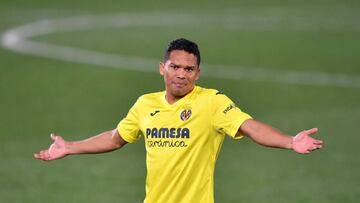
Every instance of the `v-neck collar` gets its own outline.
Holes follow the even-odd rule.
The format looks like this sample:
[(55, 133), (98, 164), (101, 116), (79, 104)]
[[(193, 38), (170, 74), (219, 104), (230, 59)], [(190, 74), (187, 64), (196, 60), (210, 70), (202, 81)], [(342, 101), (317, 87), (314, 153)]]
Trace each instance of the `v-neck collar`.
[(161, 98), (162, 102), (166, 107), (173, 108), (177, 107), (181, 105), (185, 102), (189, 100), (194, 93), (198, 90), (198, 86), (195, 86), (191, 92), (190, 92), (186, 95), (172, 104), (168, 103), (168, 101), (166, 99), (166, 90), (162, 92), (164, 93), (162, 95), (161, 93)]

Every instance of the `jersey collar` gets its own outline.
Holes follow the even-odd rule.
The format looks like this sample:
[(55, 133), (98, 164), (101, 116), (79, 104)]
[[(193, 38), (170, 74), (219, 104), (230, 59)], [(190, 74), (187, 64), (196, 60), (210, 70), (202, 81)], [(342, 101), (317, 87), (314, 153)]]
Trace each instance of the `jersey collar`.
[(191, 100), (192, 97), (199, 88), (198, 86), (195, 86), (191, 92), (190, 92), (182, 98), (175, 102), (176, 103), (171, 104), (170, 105), (166, 99), (166, 89), (161, 96), (162, 97), (161, 99), (164, 105), (169, 107), (173, 107), (181, 105), (185, 102)]

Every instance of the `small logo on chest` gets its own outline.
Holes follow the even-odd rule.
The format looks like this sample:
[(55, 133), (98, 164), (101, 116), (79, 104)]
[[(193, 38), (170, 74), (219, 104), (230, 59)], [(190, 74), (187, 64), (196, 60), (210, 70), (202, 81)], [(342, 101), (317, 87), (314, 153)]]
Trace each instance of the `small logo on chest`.
[(188, 108), (189, 109), (185, 109), (181, 112), (180, 117), (181, 120), (184, 121), (188, 120), (191, 116), (192, 114), (192, 110)]
[(152, 116), (153, 116), (160, 112), (159, 110), (155, 110), (155, 111), (149, 114)]

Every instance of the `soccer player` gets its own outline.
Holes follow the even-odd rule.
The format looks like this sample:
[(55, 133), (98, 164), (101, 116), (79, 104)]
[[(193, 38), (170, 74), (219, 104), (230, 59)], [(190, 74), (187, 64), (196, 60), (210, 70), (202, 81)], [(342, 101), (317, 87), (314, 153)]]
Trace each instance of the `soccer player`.
[(293, 137), (285, 134), (270, 126), (254, 119), (249, 115), (241, 111), (228, 97), (218, 90), (195, 86), (200, 74), (200, 53), (198, 47), (194, 42), (184, 39), (177, 39), (169, 43), (165, 51), (164, 59), (159, 66), (159, 70), (164, 79), (165, 91), (147, 94), (140, 97), (129, 111), (126, 117), (122, 119), (116, 128), (81, 141), (66, 141), (60, 136), (50, 135), (53, 142), (49, 149), (34, 155), (37, 159), (48, 161), (59, 159), (68, 155), (90, 153), (102, 153), (119, 149), (128, 143), (135, 143), (142, 134), (145, 140), (147, 156), (147, 170), (145, 203), (210, 203), (214, 202), (213, 186), (214, 182), (214, 168), (222, 144), (226, 135), (235, 139), (239, 139), (247, 136), (260, 145), (292, 150), (301, 154), (308, 154), (312, 151), (322, 147), (322, 141), (309, 136), (318, 132), (317, 128), (302, 131)]

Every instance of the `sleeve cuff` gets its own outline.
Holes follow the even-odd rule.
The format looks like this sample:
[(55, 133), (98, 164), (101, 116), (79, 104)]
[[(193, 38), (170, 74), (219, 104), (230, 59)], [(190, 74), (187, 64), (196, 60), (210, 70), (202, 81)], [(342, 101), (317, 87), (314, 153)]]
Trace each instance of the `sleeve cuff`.
[(229, 134), (232, 138), (237, 140), (241, 139), (246, 135), (242, 133), (238, 134), (237, 134), (239, 130), (239, 129), (243, 123), (247, 120), (252, 119), (252, 117), (251, 116), (246, 114), (246, 116), (239, 118), (235, 123), (234, 121), (235, 125), (234, 124), (233, 128)]
[(129, 143), (133, 143), (137, 141), (137, 139), (131, 138), (133, 137), (127, 135), (127, 134), (124, 130), (120, 128), (120, 125), (118, 125), (117, 129), (119, 134), (125, 141)]

